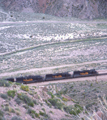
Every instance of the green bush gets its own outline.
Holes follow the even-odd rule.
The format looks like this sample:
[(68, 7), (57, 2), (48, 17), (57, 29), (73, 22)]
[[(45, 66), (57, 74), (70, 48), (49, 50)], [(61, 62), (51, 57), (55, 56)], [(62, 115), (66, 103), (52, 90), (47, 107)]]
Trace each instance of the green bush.
[(46, 99), (45, 101), (50, 108), (52, 106)]
[(62, 100), (66, 102), (68, 101), (68, 99), (63, 97)]
[(30, 97), (29, 97), (25, 94), (24, 93), (20, 93), (19, 95), (18, 93), (18, 98), (24, 102), (25, 103), (32, 107), (34, 106), (34, 102), (32, 101)]
[(35, 100), (33, 100), (34, 104), (37, 105), (38, 105), (37, 101)]
[(11, 86), (9, 85), (11, 84), (7, 81), (5, 80), (0, 80), (0, 86), (7, 87)]
[(58, 109), (62, 109), (64, 104), (59, 101), (61, 100), (57, 99), (53, 98), (55, 99), (48, 99), (48, 100), (54, 107)]
[(50, 117), (44, 112), (40, 111), (39, 113), (40, 115), (45, 117), (46, 118)]
[(73, 106), (65, 106), (64, 108), (65, 112), (75, 115), (80, 114), (78, 113), (82, 113), (80, 112), (84, 110), (83, 109), (80, 105), (76, 104)]
[(53, 96), (52, 92), (48, 92), (49, 96), (50, 94), (52, 99), (54, 98), (54, 94)]
[(29, 91), (29, 87), (27, 86), (21, 85), (21, 89), (25, 91)]
[(4, 113), (4, 112), (0, 110), (0, 116), (3, 117)]
[(30, 107), (27, 105), (23, 105), (24, 108), (27, 109)]
[(16, 91), (14, 90), (10, 90), (7, 92), (8, 96), (9, 96), (13, 98), (15, 97), (16, 93)]
[(28, 114), (31, 116), (33, 117), (31, 118), (35, 118), (35, 117), (39, 118), (39, 114), (37, 113), (33, 110), (29, 108), (28, 110)]
[(1, 98), (5, 99), (9, 99), (8, 98), (7, 94), (1, 94)]
[(10, 112), (15, 113), (14, 109), (10, 108), (12, 107), (6, 106), (4, 110)]
[(42, 117), (43, 116), (47, 113), (45, 113), (41, 111), (39, 111), (39, 113)]
[(19, 106), (21, 104), (21, 100), (18, 98), (16, 98), (15, 101)]

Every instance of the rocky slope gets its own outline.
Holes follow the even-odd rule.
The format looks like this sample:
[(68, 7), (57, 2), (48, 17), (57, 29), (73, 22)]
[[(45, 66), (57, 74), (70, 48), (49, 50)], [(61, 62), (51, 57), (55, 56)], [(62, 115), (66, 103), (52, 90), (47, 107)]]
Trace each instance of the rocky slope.
[(106, 108), (107, 102), (107, 87), (106, 89), (107, 82), (105, 81), (87, 81), (87, 80), (83, 82), (82, 81), (65, 83), (49, 84), (48, 84), (44, 86), (39, 84), (38, 86), (35, 82), (35, 84), (30, 84), (26, 86), (21, 84), (8, 82), (4, 80), (0, 80), (0, 120), (92, 120), (107, 120), (107, 112)]
[(32, 12), (40, 13), (44, 13), (53, 15), (62, 17), (64, 16), (77, 17), (83, 19), (88, 19), (99, 18), (103, 18), (107, 17), (107, 1), (105, 0), (1, 0), (0, 4), (4, 10), (9, 11)]

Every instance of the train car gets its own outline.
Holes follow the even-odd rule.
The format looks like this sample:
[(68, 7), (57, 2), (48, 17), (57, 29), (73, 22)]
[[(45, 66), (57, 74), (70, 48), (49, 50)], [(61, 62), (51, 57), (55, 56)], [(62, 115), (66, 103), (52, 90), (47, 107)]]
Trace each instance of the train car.
[(88, 70), (78, 71), (74, 71), (73, 75), (74, 79), (76, 77), (83, 77), (90, 76), (94, 76), (98, 74), (96, 70), (94, 69), (90, 69), (92, 70)]
[(44, 81), (43, 77), (38, 75), (39, 76), (28, 76), (23, 79), (23, 83), (25, 84), (38, 82), (43, 82)]
[(45, 79), (45, 81), (55, 80), (66, 79), (70, 78), (71, 76), (72, 75), (67, 72), (64, 73), (60, 73), (52, 74), (46, 74)]
[(5, 79), (12, 82), (15, 82), (27, 84), (31, 83), (40, 82), (44, 81), (43, 77), (38, 75), (39, 76), (27, 76), (23, 77), (9, 78)]

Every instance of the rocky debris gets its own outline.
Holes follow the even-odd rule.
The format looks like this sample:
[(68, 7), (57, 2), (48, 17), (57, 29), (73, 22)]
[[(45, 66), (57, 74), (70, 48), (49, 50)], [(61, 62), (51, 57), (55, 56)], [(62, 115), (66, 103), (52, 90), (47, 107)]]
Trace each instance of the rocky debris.
[(4, 10), (9, 11), (27, 12), (43, 13), (48, 14), (49, 14), (61, 17), (67, 17), (65, 16), (75, 17), (83, 19), (88, 19), (99, 18), (99, 17), (103, 18), (107, 17), (107, 1), (105, 0), (74, 0), (16, 0), (1, 0), (0, 4)]

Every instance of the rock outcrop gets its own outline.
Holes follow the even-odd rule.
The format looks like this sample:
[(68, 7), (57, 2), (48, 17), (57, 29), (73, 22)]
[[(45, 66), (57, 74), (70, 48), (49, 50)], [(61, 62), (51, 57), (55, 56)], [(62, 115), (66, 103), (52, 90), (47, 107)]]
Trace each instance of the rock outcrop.
[(27, 12), (44, 13), (53, 15), (61, 17), (69, 16), (71, 17), (75, 17), (83, 19), (87, 19), (100, 18), (107, 18), (107, 0), (1, 0), (0, 4), (5, 11), (10, 11)]

